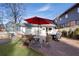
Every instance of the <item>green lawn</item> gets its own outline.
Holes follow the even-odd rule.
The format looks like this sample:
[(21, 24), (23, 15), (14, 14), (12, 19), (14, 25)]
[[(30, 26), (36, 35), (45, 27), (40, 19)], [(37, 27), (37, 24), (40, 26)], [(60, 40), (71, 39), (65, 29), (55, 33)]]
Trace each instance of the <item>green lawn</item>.
[(22, 42), (18, 40), (14, 40), (9, 43), (4, 45), (0, 45), (0, 56), (42, 56), (42, 54), (35, 51), (30, 48), (24, 47), (22, 47)]

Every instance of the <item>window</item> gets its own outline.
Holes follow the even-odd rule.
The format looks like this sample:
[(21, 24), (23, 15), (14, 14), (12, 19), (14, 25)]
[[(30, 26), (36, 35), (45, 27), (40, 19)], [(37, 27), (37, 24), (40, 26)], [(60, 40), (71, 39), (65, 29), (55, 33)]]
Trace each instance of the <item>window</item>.
[(78, 6), (77, 11), (79, 14), (79, 8)]
[(68, 21), (67, 25), (69, 28), (70, 25)]
[(67, 15), (66, 13), (65, 18), (68, 18), (68, 14)]
[(55, 29), (57, 29), (56, 25), (54, 28)]
[(64, 24), (64, 27), (66, 27), (66, 24)]
[(52, 28), (49, 28), (49, 30), (52, 30)]
[(77, 25), (79, 25), (79, 21), (77, 21)]
[(62, 19), (63, 18), (60, 18), (60, 22)]
[(45, 28), (42, 29), (45, 30)]
[(57, 22), (57, 20), (54, 21)]
[(70, 24), (70, 26), (72, 26), (76, 25), (75, 21), (71, 21)]
[(62, 27), (65, 27), (65, 24), (62, 24)]

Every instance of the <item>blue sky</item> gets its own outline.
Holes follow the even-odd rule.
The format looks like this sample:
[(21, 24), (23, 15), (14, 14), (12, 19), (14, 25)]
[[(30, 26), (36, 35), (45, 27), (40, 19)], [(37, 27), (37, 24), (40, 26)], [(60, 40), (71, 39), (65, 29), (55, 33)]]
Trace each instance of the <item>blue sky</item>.
[(25, 18), (29, 18), (35, 16), (37, 16), (50, 19), (52, 20), (59, 15), (68, 9), (75, 4), (69, 3), (43, 3), (45, 4), (41, 3), (33, 3), (31, 4), (27, 4), (26, 9), (26, 13), (27, 17), (26, 15)]
[[(56, 17), (61, 14), (75, 4), (71, 3), (25, 3), (27, 4), (23, 4), (23, 8), (25, 9), (24, 13), (25, 14), (21, 16), (25, 19), (30, 18), (36, 16), (37, 16), (50, 19), (52, 20)], [(8, 8), (4, 9), (6, 8), (3, 8), (3, 5), (1, 5), (0, 8), (0, 10), (4, 10), (5, 16), (4, 14), (5, 18), (4, 19), (6, 23), (8, 20), (7, 18), (6, 20), (7, 16), (6, 18), (7, 14), (5, 10)]]

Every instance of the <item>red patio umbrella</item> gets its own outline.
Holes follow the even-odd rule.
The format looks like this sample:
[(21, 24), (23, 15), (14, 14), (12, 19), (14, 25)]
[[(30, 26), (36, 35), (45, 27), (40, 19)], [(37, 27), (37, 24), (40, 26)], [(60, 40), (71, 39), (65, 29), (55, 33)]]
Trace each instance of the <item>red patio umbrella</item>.
[(28, 23), (41, 25), (42, 24), (52, 24), (53, 22), (51, 20), (38, 17), (31, 17), (33, 18), (26, 19), (24, 20), (28, 22)]
[[(40, 25), (45, 24), (53, 24), (53, 21), (52, 21), (48, 19), (37, 17), (31, 17), (33, 18), (26, 19), (24, 20), (31, 24), (36, 24), (40, 26)], [(47, 30), (46, 31), (47, 33)], [(47, 35), (47, 34), (46, 33), (46, 35)]]

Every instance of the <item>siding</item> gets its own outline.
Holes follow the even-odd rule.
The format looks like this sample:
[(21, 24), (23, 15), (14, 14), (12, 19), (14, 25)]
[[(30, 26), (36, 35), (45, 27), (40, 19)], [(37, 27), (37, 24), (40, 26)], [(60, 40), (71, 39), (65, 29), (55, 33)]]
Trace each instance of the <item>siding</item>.
[[(78, 12), (79, 4), (77, 4), (77, 6), (73, 8), (72, 8), (64, 14), (61, 16), (61, 14), (59, 18), (58, 16), (55, 20), (57, 20), (57, 24), (61, 25), (59, 26), (64, 26), (64, 27), (68, 26), (69, 23), (72, 23), (72, 21), (76, 21), (75, 22), (76, 26), (78, 24), (76, 22), (79, 21), (79, 13)], [(68, 16), (68, 18), (65, 17), (66, 13)], [(61, 21), (60, 19), (61, 17)]]

